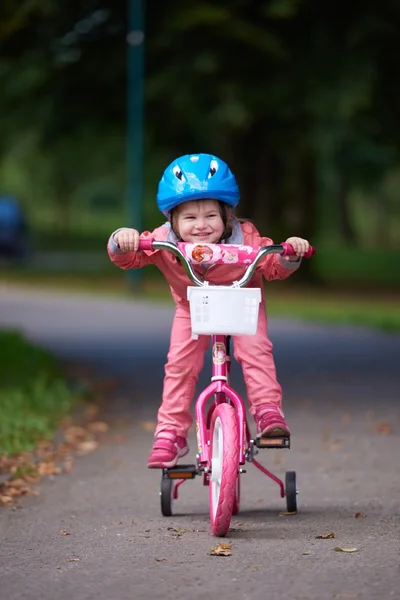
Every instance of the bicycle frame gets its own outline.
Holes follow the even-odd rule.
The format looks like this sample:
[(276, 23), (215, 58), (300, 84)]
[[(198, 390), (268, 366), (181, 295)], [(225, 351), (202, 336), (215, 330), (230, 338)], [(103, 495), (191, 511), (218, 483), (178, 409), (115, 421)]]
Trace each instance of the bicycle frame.
[[(213, 410), (219, 403), (224, 402), (228, 399), (235, 409), (240, 426), (239, 429), (239, 442), (241, 450), (240, 455), (240, 464), (245, 464), (245, 455), (247, 446), (245, 437), (246, 413), (244, 403), (241, 397), (228, 383), (229, 367), (227, 347), (227, 336), (221, 335), (212, 335), (212, 373), (211, 382), (198, 396), (195, 406), (198, 462), (202, 466), (208, 467), (210, 463), (208, 429), (208, 424)], [(214, 403), (210, 408), (206, 417), (205, 413), (206, 403), (215, 395)]]

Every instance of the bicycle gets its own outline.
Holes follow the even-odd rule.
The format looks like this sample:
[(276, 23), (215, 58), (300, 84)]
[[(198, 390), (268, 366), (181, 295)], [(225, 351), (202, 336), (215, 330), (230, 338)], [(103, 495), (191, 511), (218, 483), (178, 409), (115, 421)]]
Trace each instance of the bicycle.
[[(161, 483), (161, 511), (163, 516), (172, 516), (173, 501), (178, 499), (178, 488), (182, 483), (199, 475), (203, 475), (203, 485), (209, 486), (210, 524), (213, 535), (223, 537), (228, 533), (232, 515), (238, 514), (240, 503), (240, 477), (247, 471), (242, 467), (248, 461), (279, 485), (281, 498), (286, 497), (287, 512), (297, 512), (297, 499), (296, 472), (288, 471), (285, 475), (285, 483), (262, 465), (254, 458), (261, 448), (290, 449), (289, 437), (252, 438), (246, 418), (246, 411), (243, 399), (229, 384), (230, 366), (230, 335), (255, 335), (257, 328), (258, 312), (262, 289), (245, 287), (250, 280), (260, 260), (268, 254), (295, 255), (293, 248), (288, 243), (276, 244), (262, 247), (180, 242), (176, 244), (170, 242), (141, 239), (138, 250), (164, 250), (172, 252), (180, 261), (194, 286), (188, 286), (187, 292), (190, 307), (192, 335), (211, 335), (212, 353), (212, 371), (211, 382), (198, 396), (195, 406), (197, 445), (196, 464), (178, 465), (172, 468), (163, 468)], [(248, 265), (243, 276), (229, 286), (210, 286), (207, 281), (201, 280), (193, 270), (192, 264), (227, 264), (228, 262)], [(306, 258), (313, 255), (316, 250), (310, 246)], [(212, 398), (212, 404), (206, 407)]]

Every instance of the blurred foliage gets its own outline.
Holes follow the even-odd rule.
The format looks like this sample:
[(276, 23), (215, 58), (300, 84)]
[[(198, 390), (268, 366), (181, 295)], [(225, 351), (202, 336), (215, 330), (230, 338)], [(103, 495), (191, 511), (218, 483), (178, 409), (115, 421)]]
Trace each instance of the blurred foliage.
[[(242, 192), (241, 215), (254, 219), (262, 230), (279, 240), (293, 233), (330, 245), (340, 242), (373, 248), (385, 244), (398, 251), (400, 224), (399, 182), (400, 114), (398, 107), (400, 80), (394, 76), (400, 57), (399, 32), (400, 5), (396, 0), (337, 2), (313, 0), (233, 0), (229, 3), (201, 1), (187, 4), (150, 0), (146, 1), (146, 132), (145, 225), (150, 228), (160, 221), (153, 199), (162, 169), (177, 155), (197, 151), (213, 152), (229, 162), (238, 179)], [(125, 173), (128, 4), (124, 1), (88, 0), (60, 4), (52, 0), (6, 0), (1, 4), (0, 112), (2, 135), (0, 139), (0, 176), (3, 190), (19, 194), (31, 210), (32, 218), (44, 228), (55, 226), (63, 232), (74, 227), (80, 216), (94, 213), (99, 195), (111, 198), (110, 221), (124, 220)]]
[(52, 436), (55, 428), (71, 408), (76, 400), (75, 396), (69, 389), (65, 382), (57, 361), (46, 351), (28, 342), (18, 332), (0, 331), (0, 457), (19, 453), (31, 450), (35, 447), (38, 441)]

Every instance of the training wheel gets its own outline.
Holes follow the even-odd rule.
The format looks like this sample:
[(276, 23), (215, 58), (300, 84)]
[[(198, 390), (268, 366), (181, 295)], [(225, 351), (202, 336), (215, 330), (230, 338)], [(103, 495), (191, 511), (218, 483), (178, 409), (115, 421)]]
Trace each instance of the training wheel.
[(163, 516), (172, 516), (173, 493), (174, 489), (174, 484), (173, 480), (168, 477), (163, 476), (161, 482), (161, 489), (160, 493), (161, 501), (161, 511)]
[(287, 509), (288, 512), (297, 512), (297, 500), (298, 492), (296, 484), (296, 473), (293, 471), (287, 471), (285, 477), (285, 490)]

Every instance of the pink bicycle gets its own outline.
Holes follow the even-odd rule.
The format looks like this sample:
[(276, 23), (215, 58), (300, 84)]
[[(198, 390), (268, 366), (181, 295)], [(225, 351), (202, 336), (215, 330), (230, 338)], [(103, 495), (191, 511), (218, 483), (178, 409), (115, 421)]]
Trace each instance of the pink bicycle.
[[(256, 333), (261, 289), (244, 287), (250, 280), (260, 260), (267, 254), (295, 255), (293, 248), (287, 243), (262, 247), (212, 244), (174, 243), (144, 239), (140, 241), (140, 250), (168, 250), (178, 257), (194, 286), (188, 287), (192, 332), (194, 336), (210, 334), (212, 343), (212, 367), (211, 382), (199, 395), (195, 404), (197, 443), (196, 465), (177, 465), (173, 468), (163, 469), (161, 485), (161, 511), (164, 516), (171, 516), (173, 501), (178, 498), (178, 488), (185, 481), (202, 474), (204, 485), (209, 487), (210, 518), (212, 533), (221, 537), (227, 535), (232, 515), (238, 514), (240, 502), (240, 476), (247, 471), (242, 467), (248, 461), (279, 485), (281, 498), (286, 497), (287, 512), (297, 512), (297, 499), (296, 472), (288, 471), (285, 475), (285, 483), (254, 459), (260, 448), (290, 448), (290, 438), (285, 437), (252, 439), (246, 417), (246, 411), (243, 399), (229, 384), (230, 364), (230, 335), (251, 335)], [(222, 263), (245, 264), (247, 268), (241, 279), (230, 286), (210, 286), (207, 281), (199, 279), (192, 267), (192, 263), (206, 265)], [(310, 257), (316, 251), (311, 246), (306, 257)]]

